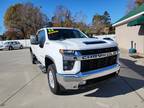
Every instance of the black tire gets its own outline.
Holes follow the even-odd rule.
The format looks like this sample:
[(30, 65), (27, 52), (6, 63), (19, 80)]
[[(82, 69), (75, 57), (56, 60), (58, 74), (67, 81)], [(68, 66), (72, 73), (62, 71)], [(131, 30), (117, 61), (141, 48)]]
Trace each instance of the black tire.
[(20, 49), (23, 49), (23, 46), (21, 44)]
[(10, 50), (13, 50), (13, 47), (11, 46), (10, 45), (8, 49)]
[[(57, 95), (59, 95), (61, 92), (60, 86), (57, 80), (56, 74), (57, 72), (56, 73), (56, 68), (54, 64), (52, 64), (48, 66), (47, 70), (48, 84), (51, 91), (53, 93)], [(51, 74), (53, 78), (53, 82), (54, 86), (52, 87), (53, 86), (49, 83), (51, 83), (50, 80), (50, 76)]]
[(34, 54), (30, 51), (31, 55), (32, 64), (36, 64), (37, 59), (36, 58)]

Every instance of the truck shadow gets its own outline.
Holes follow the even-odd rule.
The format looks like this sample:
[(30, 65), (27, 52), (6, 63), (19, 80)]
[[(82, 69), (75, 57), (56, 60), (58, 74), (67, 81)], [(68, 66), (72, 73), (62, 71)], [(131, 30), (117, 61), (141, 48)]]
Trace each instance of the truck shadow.
[(135, 72), (140, 75), (144, 77), (144, 66), (137, 65), (136, 66), (135, 61), (133, 61), (126, 59), (120, 58), (120, 62)]
[[(129, 93), (144, 87), (144, 80), (142, 80), (131, 78), (120, 76), (120, 77), (114, 80), (115, 79), (111, 79), (111, 81), (104, 83), (102, 84), (104, 85), (97, 86), (98, 88), (99, 89), (91, 93), (86, 94), (85, 96), (88, 97), (111, 97), (115, 96), (122, 95)], [(130, 84), (134, 83), (133, 84), (133, 85)]]
[[(144, 87), (144, 80), (134, 79), (136, 78), (130, 78), (122, 76), (118, 76), (120, 77), (117, 77), (105, 80), (106, 81), (99, 82), (91, 85), (85, 86), (85, 87), (78, 90), (73, 90), (66, 92), (65, 92), (61, 95), (66, 95), (64, 96), (71, 95), (75, 95), (79, 94), (84, 93), (84, 96), (89, 97), (103, 97), (103, 98), (107, 97), (111, 97), (119, 95), (123, 95), (134, 91)], [(131, 85), (132, 83), (133, 85), (133, 86)]]
[[(121, 76), (110, 78), (112, 79), (103, 80), (105, 81), (98, 82), (92, 85), (85, 86), (84, 88), (78, 90), (65, 92), (63, 95), (74, 95), (82, 93), (84, 93), (84, 96), (89, 97), (111, 97), (119, 95), (123, 95), (134, 91), (140, 89), (144, 87), (144, 79), (138, 78), (134, 76), (135, 77), (130, 77), (130, 75), (124, 76), (126, 75), (119, 75)], [(125, 73), (131, 74), (129, 73), (133, 71), (143, 76), (144, 71), (144, 67), (142, 66), (137, 65), (132, 61), (125, 59), (120, 59), (121, 63), (125, 65), (126, 66), (128, 67), (121, 66), (123, 67), (121, 68), (125, 68), (122, 71), (122, 73), (127, 72)], [(129, 69), (133, 70), (131, 71)], [(129, 70), (130, 71), (126, 71), (128, 70)]]

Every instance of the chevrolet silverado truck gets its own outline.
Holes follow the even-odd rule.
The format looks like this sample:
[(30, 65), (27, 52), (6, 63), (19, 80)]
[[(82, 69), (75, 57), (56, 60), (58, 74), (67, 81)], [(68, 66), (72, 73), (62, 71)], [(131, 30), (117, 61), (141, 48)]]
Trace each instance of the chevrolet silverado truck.
[(117, 43), (113, 41), (109, 40), (100, 39), (94, 38), (90, 38), (82, 32), (79, 30), (74, 28), (56, 27), (49, 27), (45, 28), (39, 29), (36, 35), (31, 37), (31, 44), (30, 51), (32, 59), (32, 63), (35, 64), (37, 60), (38, 61), (40, 62), (43, 67), (45, 67), (48, 79), (48, 84), (51, 91), (55, 94), (59, 94), (62, 90), (63, 87), (65, 90), (72, 89), (78, 89), (82, 86), (86, 85), (89, 80), (95, 79), (113, 74), (118, 74), (120, 69), (119, 58), (119, 49)]

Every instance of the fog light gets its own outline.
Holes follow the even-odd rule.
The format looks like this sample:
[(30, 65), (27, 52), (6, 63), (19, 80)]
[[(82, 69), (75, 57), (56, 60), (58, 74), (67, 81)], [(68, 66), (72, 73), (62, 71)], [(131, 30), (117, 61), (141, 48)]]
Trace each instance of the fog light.
[(81, 85), (85, 85), (86, 83), (86, 81), (82, 81), (78, 84)]
[(66, 70), (72, 70), (74, 65), (75, 61), (65, 60), (63, 60), (63, 69)]

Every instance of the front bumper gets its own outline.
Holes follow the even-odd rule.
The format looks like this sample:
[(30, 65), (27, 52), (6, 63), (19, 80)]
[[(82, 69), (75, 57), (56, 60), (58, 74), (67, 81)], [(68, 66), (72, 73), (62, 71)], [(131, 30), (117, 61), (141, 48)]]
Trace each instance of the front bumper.
[(82, 73), (80, 72), (76, 74), (70, 74), (72, 75), (64, 74), (58, 74), (57, 72), (57, 80), (61, 86), (62, 86), (66, 89), (77, 89), (80, 87), (78, 86), (85, 85), (87, 80), (97, 78), (111, 74), (117, 72), (117, 74), (120, 69), (120, 65), (118, 64), (116, 64), (114, 65), (103, 68), (95, 70)]
[(0, 47), (0, 50), (6, 49), (4, 47)]

